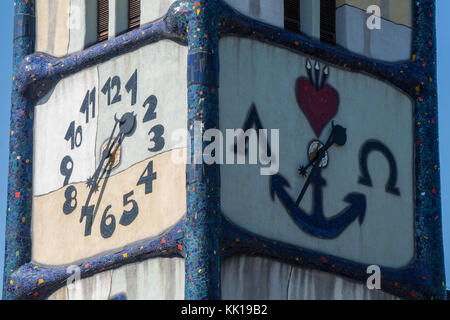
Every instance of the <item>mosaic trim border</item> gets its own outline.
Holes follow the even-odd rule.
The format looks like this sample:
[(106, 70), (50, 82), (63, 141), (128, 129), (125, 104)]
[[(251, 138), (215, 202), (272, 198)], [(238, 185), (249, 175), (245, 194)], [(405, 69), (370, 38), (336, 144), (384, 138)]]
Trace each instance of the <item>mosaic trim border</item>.
[(55, 266), (47, 266), (35, 263), (28, 263), (22, 266), (10, 276), (10, 280), (9, 287), (13, 289), (14, 298), (19, 299), (46, 299), (54, 292), (67, 284), (67, 280), (72, 274), (68, 268), (70, 266), (75, 266), (79, 267), (81, 278), (88, 278), (98, 273), (117, 268), (124, 265), (158, 257), (182, 257), (184, 252), (183, 232), (182, 227), (183, 223), (181, 221), (164, 234), (154, 238), (138, 242), (127, 246), (119, 250), (115, 250), (75, 263), (67, 265)]
[[(23, 63), (19, 61), (27, 54), (27, 50), (17, 49), (21, 56), (16, 59), (14, 94), (27, 103), (28, 107), (12, 114), (13, 122), (23, 110), (33, 110), (30, 101), (35, 101), (41, 97), (61, 78), (161, 39), (169, 39), (188, 46), (194, 62), (188, 67), (194, 71), (188, 85), (188, 129), (195, 119), (203, 122), (205, 129), (218, 127), (218, 90), (214, 74), (220, 71), (217, 58), (219, 38), (229, 35), (247, 37), (313, 56), (318, 59), (354, 72), (365, 72), (395, 85), (413, 98), (415, 102), (416, 226), (416, 259), (407, 270), (386, 270), (383, 285), (387, 282), (387, 291), (407, 299), (445, 299), (445, 293), (440, 196), (436, 87), (435, 0), (414, 0), (414, 31), (412, 60), (396, 64), (390, 64), (354, 55), (343, 49), (314, 41), (304, 36), (264, 24), (239, 14), (221, 0), (174, 1), (165, 18), (114, 39), (91, 47), (80, 53), (58, 59), (42, 54), (29, 55)], [(220, 179), (218, 166), (187, 166), (187, 198), (188, 208), (183, 230), (185, 235), (186, 283), (185, 299), (220, 299), (220, 254), (224, 257), (238, 253), (259, 254), (361, 280), (363, 266), (340, 259), (256, 237), (223, 219), (220, 212)], [(13, 294), (14, 287), (8, 283), (12, 272), (29, 260), (31, 249), (29, 236), (31, 215), (31, 191), (18, 202), (14, 202), (16, 193), (23, 185), (17, 182), (25, 179), (25, 188), (31, 180), (31, 163), (26, 171), (22, 168), (11, 171), (15, 160), (11, 161), (12, 156), (28, 154), (27, 163), (31, 161), (32, 138), (19, 130), (23, 134), (11, 142), (10, 173), (8, 200), (8, 212), (7, 245), (8, 271), (5, 263), (5, 298), (18, 297)], [(196, 62), (206, 55), (206, 69), (200, 70)], [(21, 270), (30, 270), (23, 267), (16, 272), (18, 283), (26, 279)], [(20, 0), (18, 6), (33, 5), (33, 1)], [(23, 291), (19, 297), (30, 297), (30, 292)], [(12, 121), (11, 128), (17, 127)], [(24, 250), (15, 251), (19, 247)], [(27, 223), (22, 223), (23, 217)]]
[(10, 143), (7, 204), (5, 243), (4, 281), (3, 286), (3, 299), (9, 299), (13, 297), (9, 291), (8, 280), (12, 273), (22, 265), (30, 261), (31, 257), (31, 237), (30, 233), (31, 221), (32, 175), (33, 137), (33, 111), (34, 105), (20, 94), (19, 89), (18, 77), (20, 73), (20, 67), (25, 56), (33, 53), (35, 37), (34, 33), (35, 17), (35, 9), (34, 0), (14, 1), (15, 11), (15, 19), (13, 53), (13, 78), (11, 100)]

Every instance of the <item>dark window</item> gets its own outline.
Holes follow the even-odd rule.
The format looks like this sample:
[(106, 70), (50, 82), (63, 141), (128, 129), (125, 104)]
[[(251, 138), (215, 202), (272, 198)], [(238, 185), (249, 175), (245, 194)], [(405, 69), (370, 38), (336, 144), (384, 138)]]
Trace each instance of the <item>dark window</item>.
[(295, 32), (300, 32), (300, 0), (284, 0), (284, 28)]
[(141, 6), (141, 1), (139, 0), (129, 0), (128, 3), (128, 26), (129, 30), (135, 29), (140, 27)]
[(98, 4), (97, 9), (98, 16), (97, 23), (97, 39), (99, 43), (108, 39), (108, 35), (109, 15), (109, 9), (108, 0), (98, 0), (97, 3)]
[(320, 34), (321, 41), (326, 42), (332, 44), (336, 44), (336, 0), (320, 0), (320, 24), (321, 36)]

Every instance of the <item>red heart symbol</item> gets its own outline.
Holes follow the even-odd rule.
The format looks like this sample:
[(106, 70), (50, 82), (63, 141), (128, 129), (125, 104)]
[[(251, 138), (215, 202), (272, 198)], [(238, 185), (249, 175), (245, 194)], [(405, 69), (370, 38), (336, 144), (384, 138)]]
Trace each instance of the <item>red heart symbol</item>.
[(314, 84), (306, 78), (298, 78), (296, 85), (296, 94), (297, 102), (307, 118), (318, 138), (319, 137), (323, 129), (327, 124), (336, 114), (338, 110), (339, 100), (339, 96), (336, 90), (328, 85), (325, 86), (317, 91)]

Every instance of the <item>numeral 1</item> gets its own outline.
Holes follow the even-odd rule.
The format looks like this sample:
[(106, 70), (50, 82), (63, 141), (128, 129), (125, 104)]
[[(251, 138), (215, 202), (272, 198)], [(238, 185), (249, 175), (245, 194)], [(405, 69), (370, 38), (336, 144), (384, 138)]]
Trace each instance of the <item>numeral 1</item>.
[(135, 105), (136, 104), (137, 96), (137, 70), (135, 70), (135, 71), (131, 77), (130, 78), (125, 87), (128, 93), (130, 93), (131, 90), (132, 92), (132, 96), (131, 105)]

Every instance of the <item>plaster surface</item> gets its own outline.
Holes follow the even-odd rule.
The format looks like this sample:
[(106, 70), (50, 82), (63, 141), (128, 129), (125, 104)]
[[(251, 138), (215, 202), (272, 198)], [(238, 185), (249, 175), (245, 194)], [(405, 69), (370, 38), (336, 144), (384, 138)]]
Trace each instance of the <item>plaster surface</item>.
[(412, 41), (412, 29), (405, 25), (396, 23), (384, 18), (381, 21), (381, 29), (368, 30), (366, 23), (369, 16), (366, 11), (349, 5), (344, 5), (336, 9), (336, 43), (341, 46), (355, 53), (363, 55), (370, 58), (392, 62), (404, 61), (411, 57)]
[(257, 20), (279, 27), (284, 29), (284, 6), (283, 1), (261, 0), (225, 0), (225, 2), (234, 8), (241, 13), (250, 17)]
[(141, 25), (154, 21), (166, 14), (171, 4), (175, 2), (174, 0), (141, 0)]
[(80, 51), (97, 42), (97, 1), (85, 0), (70, 0), (70, 18), (71, 20), (70, 35), (68, 54)]
[(68, 53), (69, 35), (69, 22), (70, 0), (61, 0), (57, 1), (51, 0), (36, 0), (36, 41), (35, 52), (44, 52), (56, 57), (64, 56)]
[(69, 286), (65, 286), (51, 295), (47, 300), (106, 300), (114, 298), (120, 295), (125, 296), (127, 300), (184, 300), (184, 259), (178, 258), (153, 258), (142, 262), (129, 264), (113, 270), (103, 272), (91, 277), (83, 279)]
[(126, 32), (128, 29), (128, 1), (118, 0), (110, 0), (109, 3), (109, 39), (111, 39), (122, 33)]
[(291, 265), (262, 257), (253, 257), (241, 255), (228, 258), (223, 261), (221, 266), (222, 282), (222, 299), (227, 300), (395, 300), (399, 298), (379, 290), (369, 290), (365, 284), (324, 272)]
[(413, 0), (337, 0), (336, 3), (337, 8), (346, 5), (352, 6), (361, 10), (366, 11), (368, 7), (372, 5), (378, 5), (381, 9), (381, 17), (394, 23), (404, 25), (410, 27), (412, 26), (413, 4)]

